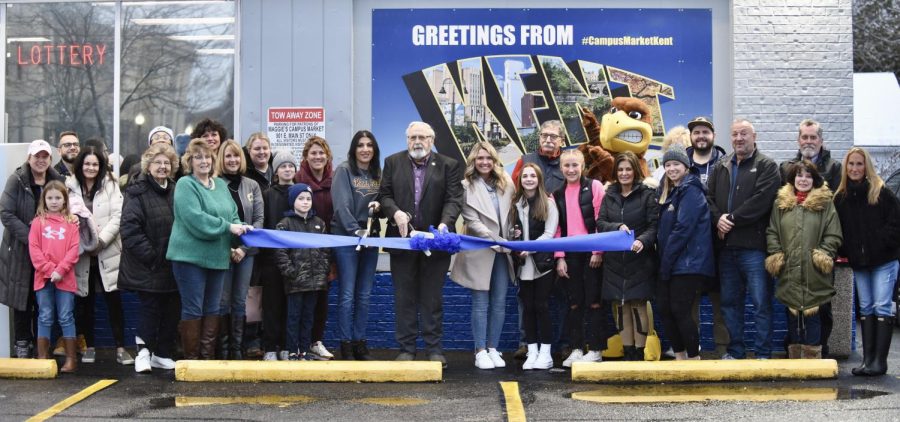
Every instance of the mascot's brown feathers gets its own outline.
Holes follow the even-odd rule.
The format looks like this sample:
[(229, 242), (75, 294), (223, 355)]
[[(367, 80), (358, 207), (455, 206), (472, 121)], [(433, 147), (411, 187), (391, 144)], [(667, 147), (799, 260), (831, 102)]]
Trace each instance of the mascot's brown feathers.
[(651, 174), (643, 157), (649, 146), (652, 136), (650, 108), (643, 102), (637, 99), (629, 97), (619, 97), (612, 100), (612, 106), (608, 113), (602, 116), (602, 122), (598, 120), (591, 110), (583, 107), (580, 109), (582, 122), (586, 132), (588, 141), (577, 148), (585, 155), (585, 176), (599, 180), (604, 183), (615, 180), (614, 169), (614, 155), (624, 151), (632, 151), (640, 158), (641, 168), (645, 178)]

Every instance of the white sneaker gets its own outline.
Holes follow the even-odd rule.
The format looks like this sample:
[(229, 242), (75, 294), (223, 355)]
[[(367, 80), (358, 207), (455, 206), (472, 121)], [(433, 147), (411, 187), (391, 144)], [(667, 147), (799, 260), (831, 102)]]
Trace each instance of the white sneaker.
[(584, 355), (582, 350), (577, 348), (572, 350), (571, 354), (563, 361), (562, 366), (565, 367), (571, 367), (572, 363), (581, 359)]
[(281, 350), (278, 354), (278, 360), (285, 361), (287, 361), (289, 357), (289, 352), (286, 350)]
[(309, 351), (317, 355), (322, 358), (329, 360), (334, 359), (334, 354), (330, 353), (321, 341), (317, 341), (310, 345)]
[(598, 351), (589, 351), (588, 353), (583, 355), (583, 357), (576, 361), (580, 362), (598, 362), (602, 361), (602, 356), (600, 352)]
[(523, 365), (522, 370), (530, 370), (534, 369), (534, 365), (537, 360), (539, 353), (537, 344), (527, 344), (527, 352), (526, 359)]
[(495, 366), (488, 354), (488, 351), (482, 350), (475, 355), (475, 366), (480, 369), (494, 369)]
[(537, 358), (534, 364), (534, 369), (550, 369), (554, 366), (552, 357), (551, 352), (551, 344), (541, 344), (539, 353)]
[(175, 362), (173, 359), (156, 356), (154, 353), (151, 357), (150, 364), (153, 368), (156, 368), (170, 370), (175, 369)]
[(138, 354), (134, 362), (135, 372), (140, 373), (148, 373), (152, 371), (151, 362), (151, 358), (149, 350), (143, 347)]
[(496, 368), (504, 368), (506, 365), (501, 353), (494, 348), (488, 348), (487, 351), (488, 355)]
[(278, 359), (276, 352), (266, 352), (263, 357), (263, 361), (277, 361)]

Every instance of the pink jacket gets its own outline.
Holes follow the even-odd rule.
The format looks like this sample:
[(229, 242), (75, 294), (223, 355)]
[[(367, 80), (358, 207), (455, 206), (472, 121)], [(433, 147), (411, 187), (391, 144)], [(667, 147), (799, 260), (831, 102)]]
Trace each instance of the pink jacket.
[(29, 236), (30, 257), (35, 268), (34, 287), (35, 292), (42, 289), (54, 271), (62, 275), (62, 279), (56, 283), (56, 287), (61, 290), (76, 293), (78, 287), (73, 269), (79, 255), (79, 230), (77, 222), (69, 222), (59, 215), (47, 215), (43, 217), (39, 216), (34, 218), (31, 225)]

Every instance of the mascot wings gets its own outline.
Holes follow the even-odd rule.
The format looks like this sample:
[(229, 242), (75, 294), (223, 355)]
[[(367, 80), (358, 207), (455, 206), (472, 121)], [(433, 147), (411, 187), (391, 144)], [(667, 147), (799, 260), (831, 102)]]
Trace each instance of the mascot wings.
[(589, 109), (582, 107), (581, 112), (582, 122), (587, 134), (588, 141), (577, 148), (585, 155), (585, 176), (599, 180), (604, 183), (615, 180), (614, 169), (614, 155), (624, 151), (630, 151), (636, 154), (640, 159), (641, 169), (645, 177), (651, 175), (643, 157), (649, 146), (652, 136), (651, 124), (652, 120), (649, 107), (643, 102), (637, 99), (629, 97), (618, 97), (612, 100), (612, 107), (607, 114), (602, 116), (602, 121), (598, 121), (594, 114)]

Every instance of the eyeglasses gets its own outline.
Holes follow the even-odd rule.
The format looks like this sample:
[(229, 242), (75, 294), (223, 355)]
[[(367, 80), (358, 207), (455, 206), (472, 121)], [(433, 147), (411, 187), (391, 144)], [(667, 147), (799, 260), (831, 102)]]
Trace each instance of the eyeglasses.
[(413, 135), (411, 136), (407, 136), (407, 139), (411, 141), (422, 141), (427, 140), (432, 138), (432, 136), (428, 135)]
[(562, 137), (561, 136), (557, 134), (549, 133), (540, 133), (540, 135), (539, 135), (541, 139), (557, 140)]
[(171, 162), (167, 161), (154, 161), (150, 164), (162, 167), (171, 167)]
[(154, 134), (151, 138), (151, 141), (155, 141), (162, 140), (171, 141), (171, 136), (170, 138), (168, 134), (162, 133), (156, 133), (158, 134)]
[(75, 142), (71, 142), (69, 143), (63, 143), (59, 145), (59, 148), (62, 149), (77, 148), (79, 147), (79, 143)]

